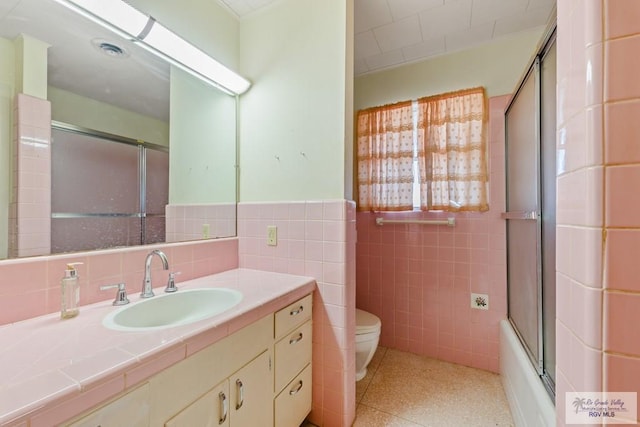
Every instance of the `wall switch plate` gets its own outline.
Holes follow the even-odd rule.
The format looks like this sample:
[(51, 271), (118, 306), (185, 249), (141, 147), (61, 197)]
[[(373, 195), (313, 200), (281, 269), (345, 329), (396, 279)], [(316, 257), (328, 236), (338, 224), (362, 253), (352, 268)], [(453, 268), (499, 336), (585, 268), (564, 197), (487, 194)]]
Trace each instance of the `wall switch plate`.
[(267, 245), (270, 246), (277, 246), (277, 226), (267, 226)]
[(210, 238), (210, 225), (208, 224), (203, 224), (202, 227), (202, 238), (206, 239)]
[(488, 310), (489, 308), (489, 298), (487, 294), (483, 294), (471, 293), (471, 308), (483, 310)]

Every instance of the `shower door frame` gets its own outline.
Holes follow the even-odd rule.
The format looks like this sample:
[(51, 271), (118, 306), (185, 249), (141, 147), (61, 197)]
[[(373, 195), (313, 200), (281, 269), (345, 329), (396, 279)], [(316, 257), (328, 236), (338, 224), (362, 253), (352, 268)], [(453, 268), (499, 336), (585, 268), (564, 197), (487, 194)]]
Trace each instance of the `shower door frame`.
[[(541, 80), (542, 72), (542, 64), (546, 56), (556, 43), (556, 26), (554, 25), (549, 28), (537, 53), (520, 81), (517, 89), (505, 110), (505, 136), (508, 136), (508, 113), (520, 94), (523, 87), (528, 83), (530, 78), (534, 78), (534, 108), (536, 113), (534, 121), (535, 127), (534, 134), (536, 156), (535, 161), (536, 179), (536, 209), (529, 211), (510, 211), (508, 207), (501, 217), (506, 220), (536, 220), (536, 226), (536, 292), (537, 349), (533, 351), (529, 346), (511, 315), (511, 305), (509, 304), (511, 291), (510, 286), (507, 286), (508, 309), (508, 320), (551, 398), (555, 401), (555, 383), (554, 378), (550, 377), (545, 365), (545, 328), (555, 328), (555, 325), (548, 325), (544, 323), (545, 313), (544, 301), (543, 264), (544, 260), (543, 249), (543, 190), (544, 184), (542, 158), (543, 154), (542, 129), (542, 84)], [(509, 143), (507, 137), (505, 143), (505, 172), (508, 173), (508, 157)], [(509, 250), (508, 227), (507, 230), (507, 267), (509, 270)], [(506, 185), (506, 196), (508, 205), (509, 183), (507, 178)]]
[[(536, 287), (537, 291), (536, 298), (537, 326), (536, 352), (532, 350), (512, 317), (510, 312), (507, 313), (508, 319), (531, 361), (537, 373), (541, 376), (543, 371), (542, 308), (542, 265), (541, 261), (542, 245), (542, 239), (541, 232), (542, 228), (540, 207), (541, 203), (540, 178), (541, 168), (539, 152), (541, 147), (540, 132), (540, 115), (535, 116), (535, 152), (538, 154), (535, 159), (536, 183), (536, 209), (529, 211), (510, 211), (508, 207), (509, 182), (507, 174), (506, 179), (507, 210), (500, 217), (506, 221), (519, 220), (529, 221), (536, 220)], [(505, 135), (507, 135), (508, 121), (506, 117), (525, 84), (529, 82), (530, 77), (534, 79), (534, 108), (536, 112), (540, 111), (540, 100), (538, 95), (540, 88), (540, 79), (539, 75), (540, 65), (540, 59), (537, 55), (535, 60), (526, 73), (505, 111)], [(509, 269), (509, 261), (510, 255), (509, 246), (509, 230), (507, 226), (507, 269)], [(505, 142), (505, 162), (508, 162), (509, 146), (508, 137)], [(507, 300), (510, 301), (510, 287), (507, 285)], [(506, 163), (504, 168), (508, 173), (508, 167)], [(509, 311), (511, 306), (508, 304)]]

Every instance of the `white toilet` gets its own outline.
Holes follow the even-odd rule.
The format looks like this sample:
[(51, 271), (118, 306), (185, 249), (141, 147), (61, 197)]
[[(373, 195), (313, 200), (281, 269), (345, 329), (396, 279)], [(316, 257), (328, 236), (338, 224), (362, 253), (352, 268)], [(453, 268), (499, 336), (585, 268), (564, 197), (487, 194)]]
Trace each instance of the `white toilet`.
[(379, 318), (373, 314), (356, 308), (356, 382), (365, 377), (367, 372), (367, 367), (371, 360), (377, 348), (381, 329), (381, 322)]

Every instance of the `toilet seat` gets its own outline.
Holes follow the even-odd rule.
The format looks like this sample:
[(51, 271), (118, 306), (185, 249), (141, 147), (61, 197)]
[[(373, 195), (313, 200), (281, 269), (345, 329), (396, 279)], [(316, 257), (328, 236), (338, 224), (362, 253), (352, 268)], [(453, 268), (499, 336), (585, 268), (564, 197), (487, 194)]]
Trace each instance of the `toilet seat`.
[(380, 319), (376, 316), (372, 314), (362, 310), (356, 308), (356, 335), (366, 334), (371, 333), (380, 332), (381, 327), (381, 323)]

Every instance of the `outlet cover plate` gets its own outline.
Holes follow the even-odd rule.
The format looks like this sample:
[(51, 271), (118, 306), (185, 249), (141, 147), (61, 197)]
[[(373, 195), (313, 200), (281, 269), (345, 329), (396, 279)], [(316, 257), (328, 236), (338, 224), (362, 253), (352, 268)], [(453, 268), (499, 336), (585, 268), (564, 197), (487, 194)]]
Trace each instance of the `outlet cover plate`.
[(267, 245), (270, 246), (277, 246), (277, 226), (267, 226)]

